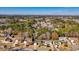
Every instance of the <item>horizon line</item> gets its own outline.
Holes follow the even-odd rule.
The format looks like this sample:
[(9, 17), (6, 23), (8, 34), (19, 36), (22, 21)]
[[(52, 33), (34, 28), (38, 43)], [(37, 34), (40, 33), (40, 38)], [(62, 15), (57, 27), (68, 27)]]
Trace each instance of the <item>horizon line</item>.
[(68, 14), (64, 15), (38, 15), (40, 14), (36, 15), (32, 14), (29, 15), (25, 14), (27, 15), (23, 14), (0, 14), (0, 16), (79, 16), (79, 15), (66, 15)]

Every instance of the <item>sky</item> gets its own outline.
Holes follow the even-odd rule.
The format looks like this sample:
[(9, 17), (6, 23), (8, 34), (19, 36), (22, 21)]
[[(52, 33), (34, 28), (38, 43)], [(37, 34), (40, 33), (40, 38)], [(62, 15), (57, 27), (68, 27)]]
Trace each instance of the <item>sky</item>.
[(79, 7), (0, 7), (0, 15), (79, 15)]

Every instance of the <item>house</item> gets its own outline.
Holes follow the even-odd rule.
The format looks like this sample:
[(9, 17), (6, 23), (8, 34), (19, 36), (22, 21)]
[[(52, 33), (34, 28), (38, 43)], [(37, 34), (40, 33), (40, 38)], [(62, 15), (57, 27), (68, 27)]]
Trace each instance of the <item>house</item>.
[(66, 35), (69, 37), (79, 37), (79, 33), (77, 32), (70, 32)]
[(65, 40), (66, 42), (67, 38), (68, 37), (59, 37), (59, 39), (60, 41)]
[(1, 20), (0, 18), (0, 23), (6, 23), (7, 19), (2, 18)]

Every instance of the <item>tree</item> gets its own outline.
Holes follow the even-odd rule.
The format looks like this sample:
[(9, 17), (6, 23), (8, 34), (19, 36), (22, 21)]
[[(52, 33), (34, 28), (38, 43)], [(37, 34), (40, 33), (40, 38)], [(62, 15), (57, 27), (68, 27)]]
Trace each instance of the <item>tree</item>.
[(55, 32), (52, 32), (51, 37), (52, 40), (57, 40), (58, 39), (58, 35), (57, 32), (53, 31)]

